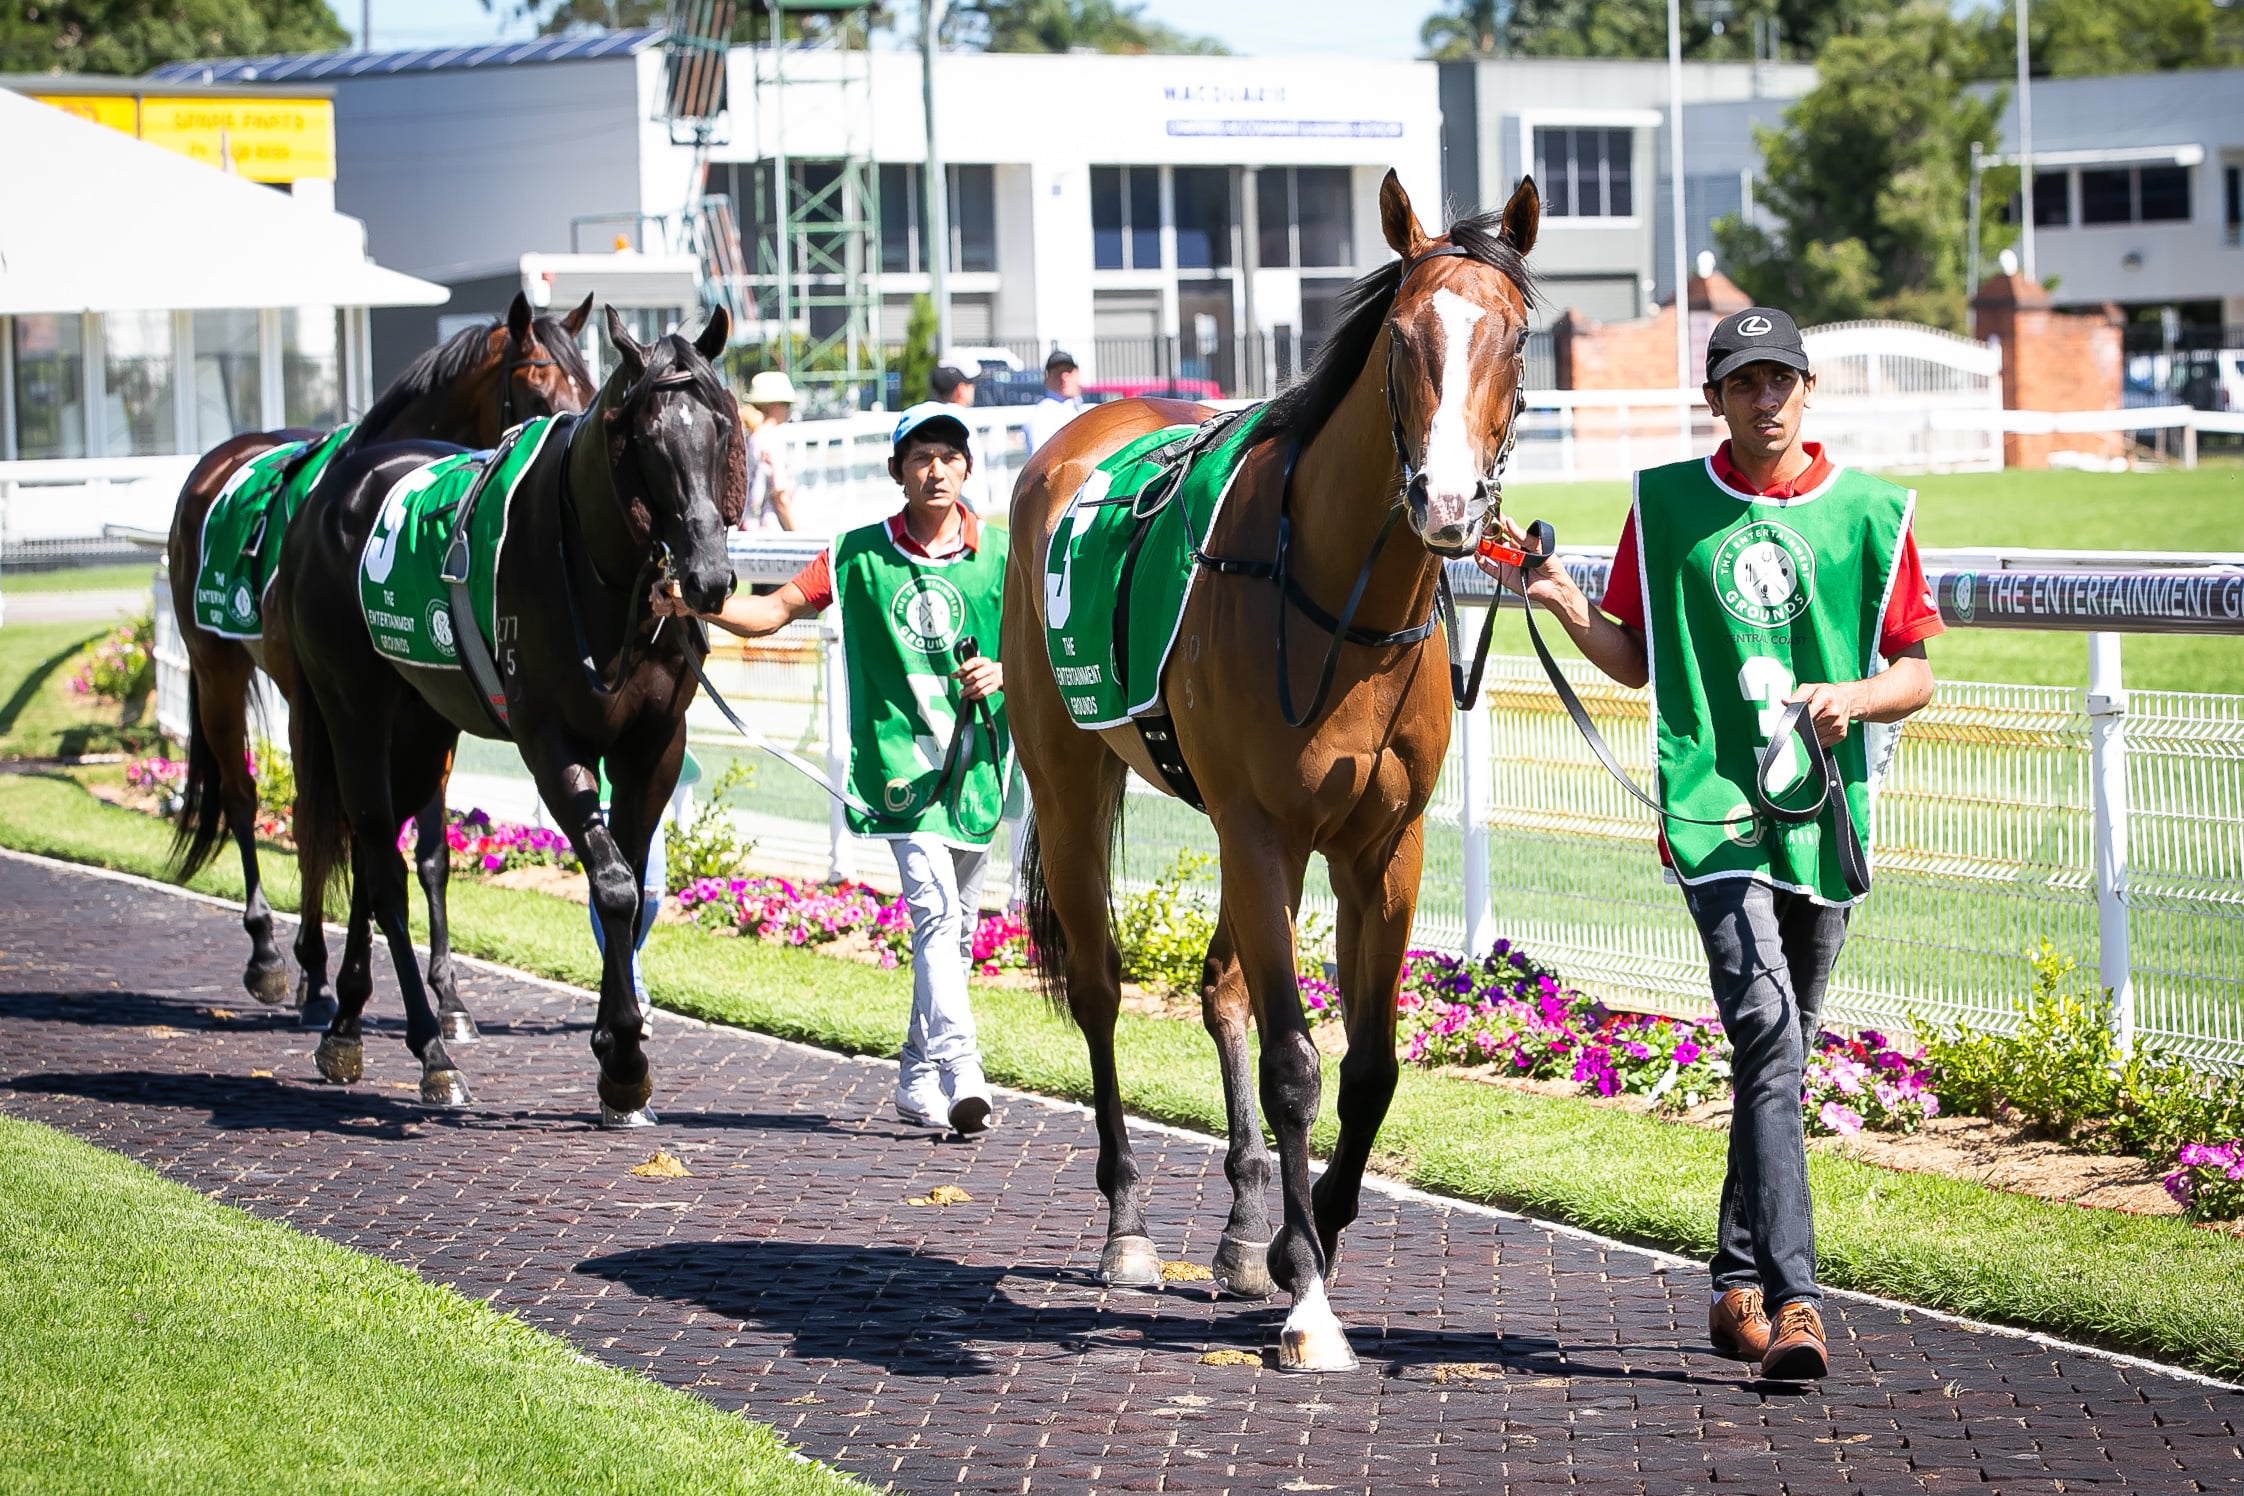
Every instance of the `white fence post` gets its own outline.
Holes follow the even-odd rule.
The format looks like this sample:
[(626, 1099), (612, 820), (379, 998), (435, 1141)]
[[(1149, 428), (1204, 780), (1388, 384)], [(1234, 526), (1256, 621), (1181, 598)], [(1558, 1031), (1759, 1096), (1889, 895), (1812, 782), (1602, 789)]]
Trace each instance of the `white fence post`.
[(2111, 994), (2116, 1035), (2123, 1051), (2134, 1044), (2136, 1021), (2128, 913), (2126, 902), (2129, 799), (2125, 729), (2127, 697), (2122, 675), (2121, 634), (2094, 631), (2088, 635), (2089, 669), (2087, 704), (2091, 733), (2095, 882), (2098, 916), (2100, 982)]
[[(1489, 823), (1492, 814), (1491, 771), (1491, 730), (1486, 707), (1478, 694), (1460, 711), (1460, 813), (1463, 855), (1463, 955), (1469, 960), (1480, 958), (1494, 946)], [(1462, 640), (1477, 638), (1479, 609), (1460, 606), (1458, 624)]]
[[(841, 633), (839, 607), (829, 607), (821, 616), (822, 659), (827, 771), (829, 782), (838, 788), (846, 785), (847, 763), (843, 745), (847, 742), (845, 645)], [(829, 862), (828, 879), (836, 882), (849, 875), (846, 863), (848, 830), (843, 805), (837, 796), (828, 795)]]

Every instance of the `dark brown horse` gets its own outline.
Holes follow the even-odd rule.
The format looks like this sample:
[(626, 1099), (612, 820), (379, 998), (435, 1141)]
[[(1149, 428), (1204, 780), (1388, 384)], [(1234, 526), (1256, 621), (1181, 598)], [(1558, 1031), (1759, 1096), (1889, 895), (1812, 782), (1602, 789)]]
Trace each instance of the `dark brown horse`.
[[(1211, 556), (1263, 559), (1262, 573), (1202, 574), (1192, 591), (1162, 682), (1176, 740), (1220, 839), (1221, 911), (1205, 967), (1203, 1009), (1226, 1087), (1233, 1208), (1214, 1263), (1218, 1280), (1241, 1296), (1291, 1293), (1279, 1364), (1291, 1371), (1345, 1370), (1356, 1363), (1325, 1293), (1342, 1229), (1356, 1217), (1361, 1176), (1398, 1079), (1394, 1003), (1420, 885), (1423, 816), (1450, 734), (1450, 680), (1438, 632), (1377, 648), (1351, 642), (1333, 649), (1331, 708), (1286, 726), (1309, 682), (1280, 686), (1279, 632), (1291, 631), (1294, 658), (1325, 656), (1333, 635), (1310, 620), (1348, 616), (1343, 602), (1361, 587), (1358, 633), (1410, 635), (1431, 616), (1442, 558), (1469, 555), (1500, 504), (1499, 479), (1522, 372), (1539, 205), (1524, 181), (1501, 213), (1463, 220), (1429, 240), (1392, 173), (1379, 198), (1385, 239), (1401, 258), (1355, 283), (1339, 325), (1301, 383), (1273, 401), (1206, 546)], [(1009, 712), (1035, 806), (1027, 872), (1031, 932), (1049, 984), (1064, 997), (1089, 1045), (1100, 1146), (1097, 1180), (1110, 1214), (1100, 1274), (1113, 1284), (1156, 1284), (1161, 1260), (1146, 1231), (1143, 1181), (1131, 1152), (1113, 1049), (1120, 966), (1109, 922), (1109, 849), (1127, 773), (1164, 784), (1135, 728), (1090, 732), (1074, 726), (1051, 671), (1042, 632), (1044, 542), (1095, 465), (1130, 439), (1210, 411), (1169, 401), (1126, 400), (1085, 413), (1034, 455), (1015, 491), (1005, 622)], [(1298, 996), (1295, 921), (1308, 857), (1325, 854), (1338, 904), (1336, 932), (1348, 1047), (1340, 1069), (1339, 1132), (1326, 1172), (1311, 1190), (1309, 1136), (1320, 1098), (1319, 1058)], [(1278, 1145), (1284, 1223), (1273, 1237), (1263, 1200), (1269, 1172), (1248, 1058), (1248, 1016), (1261, 1032), (1260, 1098)], [(1422, 544), (1382, 545), (1396, 509)], [(1292, 578), (1299, 602), (1271, 583), (1270, 570)]]
[[(168, 552), (175, 611), (191, 670), (188, 770), (174, 848), (175, 874), (185, 880), (207, 863), (230, 832), (241, 858), (246, 890), (244, 926), (253, 944), (243, 983), (255, 1000), (274, 1004), (288, 995), (287, 976), (262, 886), (255, 836), (256, 787), (249, 764), (249, 690), (253, 670), (263, 668), (293, 709), (298, 681), (284, 631), (268, 624), (263, 639), (239, 641), (201, 628), (193, 606), (205, 516), (228, 480), (245, 462), (285, 442), (315, 438), (322, 433), (298, 429), (238, 435), (207, 452), (188, 478), (176, 507)], [(533, 416), (583, 410), (593, 396), (592, 379), (575, 341), (592, 309), (591, 297), (562, 318), (538, 315), (518, 292), (504, 324), (465, 329), (416, 359), (373, 403), (336, 459), (366, 445), (415, 437), (489, 448), (508, 427)], [(441, 793), (419, 811), (417, 862), (431, 918), (430, 980), (438, 989), (454, 1038), (473, 1037), (473, 1025), (458, 998), (449, 955), (443, 892), (448, 865)], [(300, 861), (302, 891), (296, 952), (302, 975), (298, 998), (306, 1026), (326, 1026), (336, 1006), (327, 981), (324, 912), (325, 867)]]
[[(745, 438), (733, 398), (709, 361), (724, 349), (730, 321), (720, 308), (695, 341), (673, 334), (641, 347), (611, 309), (606, 326), (618, 363), (588, 412), (549, 434), (511, 492), (496, 580), (497, 654), (506, 723), (544, 802), (586, 866), (607, 955), (593, 1037), (604, 1126), (649, 1123), (651, 1083), (630, 971), (650, 839), (677, 781), (693, 689), (684, 627), (658, 627), (646, 603), (657, 576), (673, 576), (693, 609), (716, 610), (734, 585), (724, 535), (746, 502)], [(315, 1059), (329, 1081), (355, 1081), (362, 1067), (361, 1013), (371, 989), (369, 915), (387, 937), (407, 1010), (407, 1044), (423, 1064), (423, 1100), (460, 1104), (469, 1098), (413, 963), (396, 806), (423, 804), (437, 790), (461, 731), (499, 738), (503, 731), (465, 671), (396, 665), (373, 648), (357, 580), (365, 543), (396, 482), (451, 448), (418, 441), (361, 448), (332, 467), (289, 530), (274, 590), (298, 664), (298, 839), (310, 858), (353, 857), (353, 907), (337, 989), (340, 1006)], [(614, 792), (605, 813), (598, 792), (602, 768)]]

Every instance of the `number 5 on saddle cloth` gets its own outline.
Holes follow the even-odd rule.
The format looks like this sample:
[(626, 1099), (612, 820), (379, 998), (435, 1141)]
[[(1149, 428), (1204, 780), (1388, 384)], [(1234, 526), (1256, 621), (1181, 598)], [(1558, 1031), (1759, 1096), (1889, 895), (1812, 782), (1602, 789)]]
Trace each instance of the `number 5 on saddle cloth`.
[(1181, 799), (1204, 809), (1176, 745), (1161, 691), (1162, 674), (1200, 568), (1197, 561), (1253, 441), (1260, 408), (1218, 416), (1200, 426), (1172, 426), (1133, 440), (1103, 460), (1070, 501), (1048, 543), (1045, 577), (1046, 645), (1055, 680), (1075, 724), (1087, 730), (1136, 725), (1156, 766)]

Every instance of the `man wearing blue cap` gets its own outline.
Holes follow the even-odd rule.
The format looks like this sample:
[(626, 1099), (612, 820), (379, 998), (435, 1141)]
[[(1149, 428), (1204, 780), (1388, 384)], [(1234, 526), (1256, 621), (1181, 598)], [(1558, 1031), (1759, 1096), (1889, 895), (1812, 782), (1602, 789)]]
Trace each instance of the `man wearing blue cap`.
[[(978, 1136), (995, 1121), (968, 997), (967, 974), (990, 838), (999, 822), (1013, 766), (997, 650), (1007, 544), (1003, 529), (985, 527), (959, 496), (972, 467), (968, 430), (951, 405), (930, 401), (906, 409), (895, 428), (889, 471), (903, 489), (904, 507), (886, 520), (846, 533), (773, 594), (732, 596), (708, 621), (744, 637), (762, 636), (840, 603), (849, 683), (850, 765), (845, 797), (852, 831), (891, 843), (913, 924), (914, 1003), (901, 1053), (896, 1108), (906, 1121)], [(674, 585), (655, 594), (657, 614), (686, 613)]]

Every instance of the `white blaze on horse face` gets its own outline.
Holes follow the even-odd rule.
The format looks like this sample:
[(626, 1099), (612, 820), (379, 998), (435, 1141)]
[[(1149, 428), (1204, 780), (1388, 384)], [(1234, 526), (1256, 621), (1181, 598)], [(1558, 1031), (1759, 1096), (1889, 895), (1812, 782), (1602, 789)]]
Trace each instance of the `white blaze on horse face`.
[(1475, 328), (1489, 309), (1443, 288), (1433, 292), (1431, 301), (1442, 330), (1443, 353), (1438, 375), (1439, 399), (1422, 448), (1426, 499), (1425, 530), (1431, 532), (1464, 527), (1470, 517), (1468, 509), (1483, 478), (1465, 411), (1472, 385), (1470, 349)]

